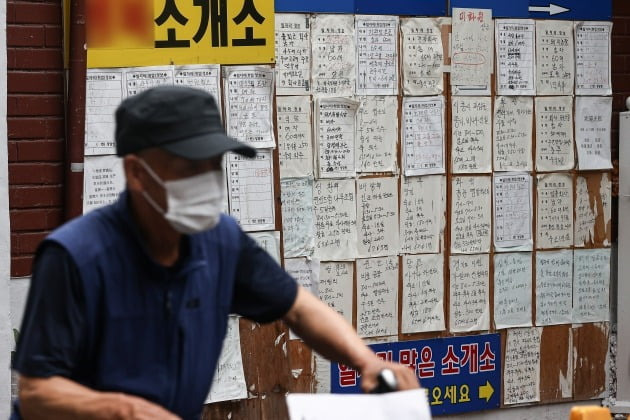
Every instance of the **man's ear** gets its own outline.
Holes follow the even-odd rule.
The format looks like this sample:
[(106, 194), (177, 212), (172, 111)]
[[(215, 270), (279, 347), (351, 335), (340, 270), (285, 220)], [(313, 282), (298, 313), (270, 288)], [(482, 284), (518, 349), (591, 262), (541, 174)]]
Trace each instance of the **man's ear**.
[(123, 157), (123, 164), (126, 178), (127, 188), (132, 191), (136, 191), (139, 192), (144, 190), (144, 186), (141, 180), (144, 174), (142, 172), (143, 169), (138, 157), (135, 155), (131, 154)]

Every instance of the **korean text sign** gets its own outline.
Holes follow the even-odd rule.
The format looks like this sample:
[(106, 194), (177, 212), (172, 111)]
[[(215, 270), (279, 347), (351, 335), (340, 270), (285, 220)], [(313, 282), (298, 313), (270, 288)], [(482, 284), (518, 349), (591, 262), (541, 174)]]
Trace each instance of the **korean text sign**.
[[(414, 370), (423, 387), (427, 389), (432, 415), (460, 413), (495, 408), (499, 408), (501, 389), (501, 347), (499, 334), (486, 334), (486, 335), (452, 337), (425, 340), (375, 344), (370, 346), (380, 358), (405, 364)], [(331, 392), (336, 393), (360, 393), (360, 377), (356, 371), (342, 364), (331, 363)]]
[(88, 59), (88, 68), (147, 66), (171, 64), (230, 64), (269, 63), (274, 61), (274, 0), (86, 0)]

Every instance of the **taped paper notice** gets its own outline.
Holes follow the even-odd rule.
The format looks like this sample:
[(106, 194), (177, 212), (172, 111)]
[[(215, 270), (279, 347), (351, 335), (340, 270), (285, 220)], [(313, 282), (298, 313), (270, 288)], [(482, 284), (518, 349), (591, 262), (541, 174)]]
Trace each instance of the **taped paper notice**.
[(474, 9), (452, 8), (451, 64), (451, 84), (454, 95), (490, 95), (490, 78), (493, 68), (494, 42), (494, 27), (492, 19), (492, 9)]
[(444, 88), (444, 80), (443, 73), (444, 53), (441, 29), (437, 19), (429, 18), (401, 18), (402, 62), (403, 92), (405, 96), (435, 95), (443, 93)]
[(314, 196), (313, 201), (314, 205), (316, 232), (315, 255), (322, 261), (348, 260), (358, 257), (357, 244), (357, 229), (355, 179), (345, 180), (317, 180), (314, 184)]
[(535, 21), (530, 19), (497, 19), (495, 23), (497, 37), (496, 41), (497, 61), (497, 86), (499, 95), (515, 95), (532, 96), (536, 95), (535, 72)]
[(611, 273), (610, 261), (611, 249), (587, 249), (583, 250), (574, 250), (573, 322), (577, 323), (598, 322), (610, 321), (610, 310), (609, 306), (610, 294), (610, 271)]
[(611, 131), (612, 109), (612, 97), (577, 97), (576, 101), (575, 120), (575, 130), (578, 158), (578, 169), (583, 170), (612, 169), (611, 154)]
[(230, 214), (237, 220), (244, 231), (262, 231), (275, 229), (275, 214), (273, 180), (273, 163), (270, 150), (259, 150), (257, 155), (253, 160), (230, 152), (227, 157), (228, 185), (229, 183), (228, 193)]
[(85, 156), (116, 154), (114, 137), (115, 129), (115, 113), (116, 109), (124, 97), (124, 69), (88, 69), (86, 79), (85, 126)]
[(403, 284), (401, 333), (415, 333), (435, 331), (441, 331), (445, 329), (443, 296), (444, 292), (444, 258), (442, 254), (428, 254), (424, 255), (409, 255), (403, 256)]
[(359, 103), (350, 99), (338, 98), (323, 98), (316, 101), (316, 121), (315, 128), (317, 144), (319, 174), (320, 178), (354, 177), (356, 173), (355, 160), (355, 148), (356, 116)]
[(378, 172), (393, 172), (397, 170), (398, 113), (398, 98), (394, 96), (364, 96), (356, 98), (362, 102), (357, 114), (356, 135), (356, 160), (357, 172), (365, 173)]
[(388, 177), (386, 178), (370, 178), (357, 180), (357, 216), (359, 237), (358, 249), (360, 257), (371, 257), (391, 255), (397, 255), (399, 251), (399, 239), (398, 188), (398, 177)]
[(353, 262), (320, 262), (319, 287), (319, 298), (342, 316), (352, 325), (353, 320), (353, 291), (354, 287), (353, 282), (354, 266)]
[(573, 242), (573, 183), (571, 174), (559, 173), (552, 173), (554, 174), (537, 175), (537, 249), (554, 248), (562, 248), (571, 246)]
[(315, 233), (313, 203), (313, 180), (310, 178), (290, 178), (281, 180), (282, 223), (283, 229), (284, 256), (288, 258), (295, 257), (304, 256), (308, 257), (313, 255), (314, 249), (314, 239)]
[(488, 330), (490, 326), (489, 301), (489, 254), (480, 254), (478, 255), (454, 255), (450, 257), (450, 323), (449, 328), (451, 332), (466, 332)]
[(276, 89), (277, 95), (306, 95), (310, 94), (311, 66), (311, 52), (309, 16), (302, 14), (293, 14), (275, 13), (275, 21)]
[(398, 256), (364, 259), (358, 259), (356, 263), (357, 269), (357, 332), (362, 337), (375, 337), (396, 335), (398, 331)]
[(604, 22), (594, 21), (592, 22), (576, 22), (575, 27), (576, 83), (576, 95), (612, 95), (611, 72), (611, 42), (612, 22)]
[(312, 66), (313, 94), (318, 96), (341, 97), (353, 96), (355, 90), (355, 56), (356, 50), (355, 46), (354, 15), (349, 15), (318, 14), (311, 17)]
[(445, 152), (444, 97), (440, 96), (416, 98), (403, 97), (403, 151), (404, 173), (407, 176), (445, 173)]
[(399, 17), (393, 16), (355, 15), (356, 35), (356, 62), (357, 76), (356, 94), (361, 95), (398, 95), (398, 29)]
[(400, 207), (400, 233), (401, 251), (408, 254), (425, 253), (436, 253), (440, 252), (445, 224), (446, 200), (446, 177), (441, 175), (413, 177), (403, 177), (402, 181)]
[(532, 153), (533, 113), (533, 97), (508, 97), (496, 97), (494, 112), (494, 171), (529, 171), (533, 170)]
[(492, 109), (490, 97), (452, 97), (452, 145), (451, 149), (452, 173), (487, 173), (492, 171)]
[(563, 97), (535, 97), (536, 119), (536, 171), (556, 171), (573, 169), (575, 164), (573, 125), (573, 99), (569, 96)]
[(573, 95), (575, 71), (575, 64), (573, 29), (573, 22), (569, 21), (543, 20), (536, 20), (536, 82), (538, 95)]
[(174, 67), (174, 84), (180, 86), (187, 86), (206, 91), (213, 96), (221, 115), (222, 111), (222, 105), (220, 83), (221, 74), (220, 73), (220, 65), (214, 64), (204, 64), (202, 65), (186, 65)]
[(174, 66), (155, 66), (153, 67), (137, 67), (125, 69), (125, 79), (126, 97), (138, 94), (144, 91), (157, 86), (170, 85), (174, 84)]
[(278, 142), (280, 169), (280, 177), (284, 178), (313, 176), (313, 153), (311, 123), (311, 104), (309, 96), (290, 96), (284, 97), (276, 96), (277, 112)]
[(505, 364), (503, 378), (503, 386), (504, 404), (509, 405), (522, 403), (540, 401), (540, 366), (541, 344), (542, 328), (536, 327), (532, 328), (514, 329), (508, 330), (507, 336), (506, 347)]
[(296, 280), (299, 285), (310, 292), (314, 295), (317, 296), (319, 292), (319, 278), (320, 264), (318, 260), (313, 260), (305, 258), (286, 258), (284, 261), (284, 267), (287, 273)]
[(83, 212), (84, 214), (92, 210), (112, 203), (117, 200), (119, 195), (125, 188), (125, 177), (122, 159), (117, 156), (108, 155), (106, 156), (86, 156), (84, 160), (84, 180), (83, 203)]
[(608, 173), (602, 173), (600, 181), (594, 184), (592, 180), (598, 180), (590, 176), (578, 176), (576, 186), (575, 216), (574, 227), (574, 246), (579, 247), (584, 247), (588, 244), (601, 244), (608, 246), (611, 227), (610, 223), (611, 217), (611, 181)]
[(495, 254), (494, 259), (494, 321), (497, 329), (532, 326), (532, 253), (508, 253), (506, 254)]
[(279, 265), (281, 264), (280, 251), (280, 231), (274, 231), (270, 232), (251, 232), (247, 234), (256, 241), (256, 243), (270, 255)]
[(489, 252), (491, 240), (491, 212), (487, 210), (491, 207), (491, 178), (487, 176), (460, 176), (452, 178), (451, 234), (451, 253), (471, 254)]
[(533, 211), (532, 176), (526, 173), (496, 173), (493, 178), (494, 186), (493, 200), (494, 204), (494, 243), (496, 251), (531, 251), (533, 246), (533, 229), (532, 225)]
[(213, 403), (223, 401), (243, 399), (247, 398), (247, 389), (244, 374), (241, 351), (239, 325), (239, 318), (235, 316), (230, 316), (228, 323), (226, 335), (224, 339), (221, 353), (219, 357), (209, 394), (206, 399), (205, 404)]
[(569, 250), (561, 251), (545, 251), (536, 253), (536, 325), (543, 326), (562, 324), (568, 324), (572, 322), (573, 278), (573, 253)]
[(274, 70), (269, 66), (229, 66), (224, 68), (224, 84), (227, 134), (253, 147), (260, 148), (275, 148), (275, 140), (273, 124), (273, 108)]

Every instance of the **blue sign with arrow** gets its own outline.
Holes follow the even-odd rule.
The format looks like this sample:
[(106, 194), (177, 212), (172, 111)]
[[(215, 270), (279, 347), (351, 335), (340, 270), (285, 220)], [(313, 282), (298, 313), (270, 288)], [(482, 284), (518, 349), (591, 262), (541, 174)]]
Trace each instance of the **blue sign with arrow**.
[[(397, 361), (408, 366), (414, 370), (423, 387), (427, 389), (429, 402), (433, 415), (461, 413), (496, 408), (500, 406), (501, 382), (501, 347), (499, 334), (484, 334), (486, 335), (450, 337), (424, 340), (376, 344), (370, 346), (382, 359)], [(331, 364), (331, 392), (336, 393), (360, 393), (360, 378), (356, 371), (342, 364), (335, 363)]]
[(451, 8), (468, 8), (493, 9), (493, 18), (525, 18), (548, 19), (571, 20), (612, 20), (612, 0), (602, 0), (594, 4), (592, 0), (451, 0)]

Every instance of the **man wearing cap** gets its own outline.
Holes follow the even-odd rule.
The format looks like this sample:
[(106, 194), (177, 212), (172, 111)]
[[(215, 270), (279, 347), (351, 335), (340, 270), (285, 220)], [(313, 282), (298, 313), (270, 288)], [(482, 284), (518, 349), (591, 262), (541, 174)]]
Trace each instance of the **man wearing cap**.
[(225, 135), (214, 98), (201, 90), (172, 86), (154, 88), (123, 101), (116, 113), (117, 154), (123, 158), (127, 187), (116, 203), (89, 213), (62, 226), (43, 241), (37, 252), (24, 318), (13, 367), (20, 375), (19, 402), (15, 402), (14, 418), (37, 419), (70, 418), (171, 419), (198, 419), (208, 392), (226, 330), (228, 313), (236, 313), (260, 323), (282, 319), (321, 354), (356, 368), (361, 373), (363, 390), (375, 388), (378, 374), (384, 369), (392, 369), (402, 390), (419, 386), (412, 369), (380, 360), (365, 346), (349, 324), (333, 310), (296, 284), (229, 216), (221, 214), (224, 190), (221, 158), (227, 151), (253, 158), (256, 150)]

